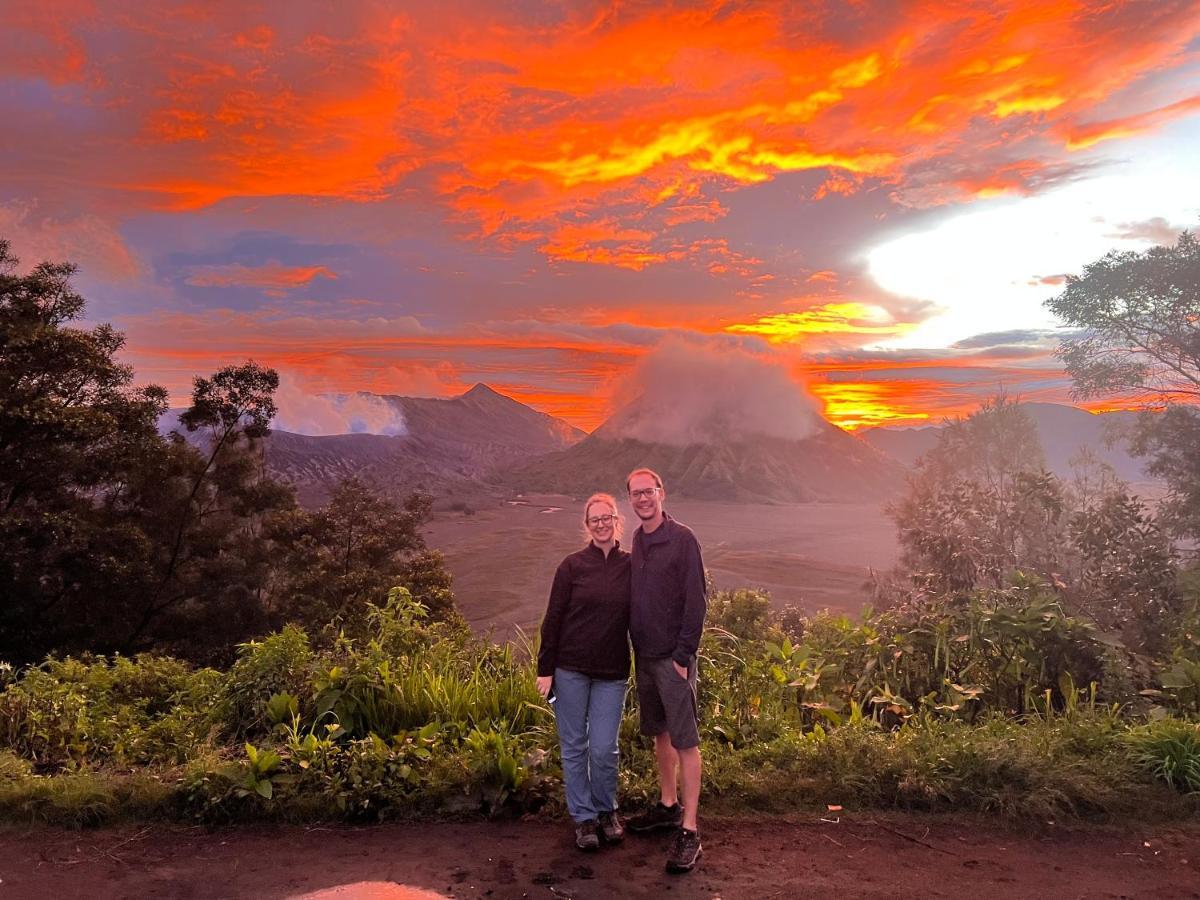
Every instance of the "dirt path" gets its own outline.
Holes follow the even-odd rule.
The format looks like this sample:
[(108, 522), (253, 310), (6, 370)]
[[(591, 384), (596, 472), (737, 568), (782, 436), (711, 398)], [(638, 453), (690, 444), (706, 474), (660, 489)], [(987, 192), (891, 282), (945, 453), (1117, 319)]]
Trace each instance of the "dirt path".
[(904, 897), (1145, 897), (1158, 899), (1200, 897), (1200, 825), (1116, 829), (1044, 827), (1039, 833), (1006, 831), (970, 822), (903, 817), (843, 817), (833, 822), (810, 817), (762, 822), (708, 820), (704, 836), (705, 855), (695, 873), (670, 877), (661, 868), (667, 837), (629, 838), (623, 846), (584, 856), (573, 848), (565, 825), (545, 822), (394, 824), (370, 827), (246, 827), (217, 831), (161, 826), (83, 832), (0, 830), (0, 898), (290, 898), (321, 891), (339, 898), (368, 897), (380, 900), (417, 896), (401, 886), (451, 898), (685, 898)]

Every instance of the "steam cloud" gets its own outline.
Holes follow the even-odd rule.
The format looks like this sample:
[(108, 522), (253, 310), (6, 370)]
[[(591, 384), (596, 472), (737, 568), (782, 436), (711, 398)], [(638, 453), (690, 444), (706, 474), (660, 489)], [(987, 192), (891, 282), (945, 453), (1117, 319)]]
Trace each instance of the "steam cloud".
[(666, 342), (642, 360), (619, 388), (615, 399), (620, 408), (599, 431), (606, 437), (628, 437), (651, 443), (677, 445), (721, 443), (757, 434), (797, 441), (816, 434), (823, 420), (815, 400), (797, 383), (781, 362), (740, 349), (675, 340)]
[(301, 382), (292, 376), (281, 375), (280, 385), (275, 395), (277, 413), (272, 426), (280, 430), (312, 436), (354, 433), (365, 433), (387, 435), (403, 435), (407, 433), (405, 421), (400, 409), (380, 397), (368, 394), (333, 395), (312, 393), (305, 389)]

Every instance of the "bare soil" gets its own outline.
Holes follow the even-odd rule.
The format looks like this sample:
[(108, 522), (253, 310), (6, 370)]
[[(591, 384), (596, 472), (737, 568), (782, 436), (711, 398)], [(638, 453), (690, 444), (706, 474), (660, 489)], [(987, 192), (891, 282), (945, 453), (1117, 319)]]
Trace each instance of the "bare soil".
[(249, 826), (217, 831), (156, 825), (85, 832), (0, 830), (0, 895), (13, 898), (223, 898), (227, 897), (452, 898), (750, 898), (832, 896), (847, 898), (939, 897), (1172, 898), (1200, 897), (1200, 825), (1063, 828), (1044, 823), (1036, 829), (1007, 830), (975, 821), (831, 813), (761, 821), (708, 819), (702, 824), (705, 853), (695, 872), (669, 876), (662, 867), (668, 836), (628, 837), (624, 844), (585, 855), (574, 849), (568, 824), (547, 821), (394, 824), (366, 827)]
[[(890, 568), (899, 557), (894, 528), (878, 504), (828, 503), (757, 505), (693, 501), (668, 501), (669, 512), (694, 530), (702, 545), (704, 561), (718, 588), (753, 587), (769, 589), (775, 606), (794, 605), (812, 612), (826, 608), (854, 614), (870, 600), (865, 586), (871, 571)], [(519, 627), (527, 632), (540, 622), (555, 569), (563, 557), (583, 544), (578, 500), (558, 495), (531, 495), (516, 502), (499, 500), (470, 514), (438, 512), (426, 529), (427, 542), (445, 554), (459, 609), (478, 633), (493, 630), (498, 639), (510, 639)], [(624, 509), (630, 533), (637, 523), (629, 509)]]

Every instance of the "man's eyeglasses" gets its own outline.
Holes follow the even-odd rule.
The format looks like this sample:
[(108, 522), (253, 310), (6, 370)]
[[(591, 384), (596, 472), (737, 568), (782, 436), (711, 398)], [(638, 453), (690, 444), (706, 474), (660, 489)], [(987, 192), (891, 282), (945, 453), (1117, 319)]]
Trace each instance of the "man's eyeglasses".
[(649, 498), (655, 495), (659, 492), (660, 488), (655, 487), (628, 491), (631, 499), (636, 500), (645, 498)]
[(590, 526), (594, 527), (601, 526), (607, 526), (613, 524), (617, 517), (614, 515), (603, 515), (601, 516), (591, 517), (586, 519), (586, 523)]

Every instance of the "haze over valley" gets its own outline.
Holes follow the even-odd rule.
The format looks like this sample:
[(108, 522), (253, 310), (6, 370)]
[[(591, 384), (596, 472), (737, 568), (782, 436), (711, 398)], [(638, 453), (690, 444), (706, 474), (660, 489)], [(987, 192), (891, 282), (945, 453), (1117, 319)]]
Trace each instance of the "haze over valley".
[[(426, 528), (428, 544), (444, 553), (459, 607), (475, 630), (508, 637), (537, 626), (557, 561), (582, 543), (577, 504), (589, 493), (603, 489), (623, 499), (623, 478), (634, 466), (649, 465), (662, 473), (668, 488), (668, 509), (695, 530), (704, 546), (705, 562), (717, 588), (752, 587), (770, 591), (774, 605), (856, 612), (868, 601), (871, 572), (887, 572), (899, 559), (895, 530), (883, 507), (902, 489), (908, 468), (935, 444), (940, 428), (841, 430), (808, 407), (799, 388), (780, 382), (767, 386), (773, 402), (794, 413), (790, 423), (759, 416), (737, 391), (676, 388), (676, 401), (660, 392), (638, 393), (590, 435), (481, 384), (452, 399), (365, 395), (330, 399), (319, 429), (386, 426), (392, 433), (297, 434), (277, 427), (265, 441), (268, 470), (293, 485), (304, 505), (322, 504), (339, 480), (353, 475), (380, 492), (400, 499), (417, 489), (433, 495), (434, 513)], [(1130, 413), (1095, 414), (1062, 404), (1023, 404), (1036, 426), (1050, 472), (1071, 478), (1071, 460), (1086, 446), (1118, 475), (1134, 483), (1142, 480), (1140, 464), (1117, 443), (1106, 444), (1107, 427), (1128, 423)], [(630, 509), (623, 503), (628, 530), (637, 525)], [(374, 422), (362, 423), (360, 410), (373, 410)], [(298, 421), (285, 406), (280, 421)]]

